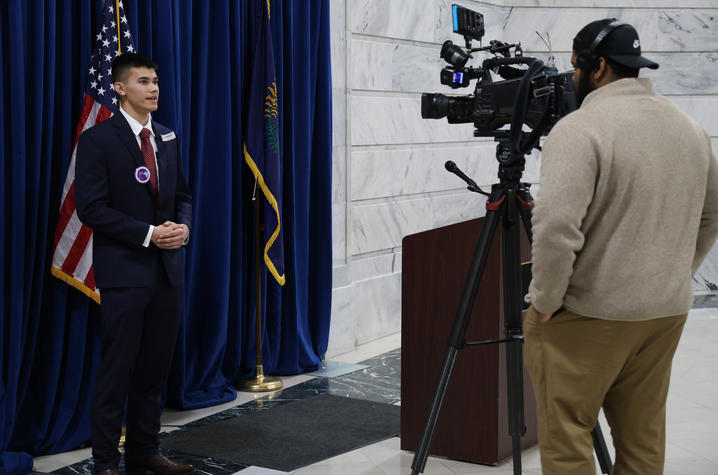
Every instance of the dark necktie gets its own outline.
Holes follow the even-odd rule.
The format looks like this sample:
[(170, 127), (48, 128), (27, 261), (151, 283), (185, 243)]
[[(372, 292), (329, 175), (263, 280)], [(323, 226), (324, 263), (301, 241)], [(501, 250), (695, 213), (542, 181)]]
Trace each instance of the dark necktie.
[(156, 199), (158, 196), (158, 192), (157, 175), (154, 151), (150, 139), (150, 130), (146, 128), (143, 128), (140, 133), (141, 141), (141, 149), (144, 159), (146, 167), (150, 170), (150, 182)]

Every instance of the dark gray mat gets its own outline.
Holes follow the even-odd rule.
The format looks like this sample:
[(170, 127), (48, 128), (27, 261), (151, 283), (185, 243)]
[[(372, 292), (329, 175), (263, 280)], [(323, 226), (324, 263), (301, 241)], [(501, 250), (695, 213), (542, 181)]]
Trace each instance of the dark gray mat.
[(283, 471), (291, 471), (317, 462), (397, 435), (400, 429), (400, 407), (392, 405), (329, 395), (320, 395), (279, 406), (272, 409), (235, 417), (231, 419), (174, 432), (161, 439), (161, 448), (174, 451), (226, 460)]

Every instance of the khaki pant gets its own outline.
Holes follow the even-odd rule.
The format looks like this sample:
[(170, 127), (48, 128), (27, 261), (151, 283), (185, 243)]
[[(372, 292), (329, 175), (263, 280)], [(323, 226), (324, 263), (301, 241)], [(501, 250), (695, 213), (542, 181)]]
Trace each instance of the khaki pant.
[(632, 322), (594, 319), (563, 310), (545, 324), (535, 323), (531, 307), (524, 322), (525, 340), (525, 365), (530, 375), (536, 397), (538, 421), (538, 435), (543, 475), (596, 475), (591, 434), (602, 406), (610, 427), (616, 454), (613, 475), (651, 475), (663, 473), (665, 442), (665, 406), (670, 376), (671, 364), (687, 315)]

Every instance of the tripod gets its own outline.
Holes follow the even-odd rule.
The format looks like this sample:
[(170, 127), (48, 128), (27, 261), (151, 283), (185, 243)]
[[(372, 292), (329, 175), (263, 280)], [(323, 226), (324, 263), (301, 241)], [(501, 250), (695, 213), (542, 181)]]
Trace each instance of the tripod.
[[(521, 438), (526, 432), (524, 417), (522, 303), (522, 292), (520, 252), (520, 220), (523, 224), (530, 243), (533, 239), (530, 225), (533, 200), (526, 185), (520, 182), (525, 163), (524, 155), (511, 154), (508, 143), (508, 135), (497, 135), (494, 139), (498, 142), (496, 155), (499, 163), (498, 184), (492, 185), (491, 193), (484, 192), (451, 162), (447, 162), (446, 168), (456, 174), (467, 182), (469, 190), (487, 195), (486, 213), (461, 297), (449, 339), (445, 359), (441, 369), (431, 405), (412, 464), (412, 475), (423, 473), (435, 430), (459, 350), (467, 346), (500, 343), (506, 343), (506, 362), (509, 435), (512, 439), (514, 475), (521, 475)], [(472, 342), (465, 342), (465, 336), (493, 239), (500, 221), (502, 225), (501, 242), (501, 260), (503, 280), (504, 318), (504, 338)], [(609, 474), (613, 466), (598, 423), (592, 432), (594, 447), (603, 473)]]

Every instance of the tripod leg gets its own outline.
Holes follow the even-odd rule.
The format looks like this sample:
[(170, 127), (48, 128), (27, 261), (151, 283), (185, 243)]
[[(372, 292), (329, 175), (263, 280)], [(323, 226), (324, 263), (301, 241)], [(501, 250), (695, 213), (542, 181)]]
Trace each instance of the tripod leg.
[(533, 240), (531, 224), (531, 220), (532, 216), (531, 209), (533, 209), (533, 199), (527, 187), (521, 187), (518, 194), (521, 204), (518, 208), (529, 243), (532, 243)]
[(514, 340), (506, 344), (507, 372), (507, 390), (509, 425), (509, 433), (512, 438), (513, 468), (516, 475), (522, 474), (521, 448), (521, 439), (526, 431), (524, 416), (523, 368), (522, 359), (522, 340)]
[(499, 216), (497, 211), (489, 210), (486, 214), (459, 304), (457, 312), (449, 339), (445, 359), (438, 379), (431, 406), (412, 463), (412, 475), (423, 473), (438, 420), (459, 349), (463, 348), (465, 335), (476, 298), (493, 238), (498, 224)]
[(610, 474), (612, 470), (612, 463), (608, 449), (599, 424), (598, 422), (591, 433), (595, 451), (603, 474)]
[(508, 405), (509, 433), (512, 437), (513, 459), (514, 474), (521, 475), (521, 438), (526, 432), (524, 415), (523, 360), (522, 302), (521, 265), (520, 246), (520, 222), (518, 201), (514, 190), (509, 190), (502, 230), (502, 261), (504, 304), (504, 316), (505, 336), (511, 339), (506, 345), (507, 398)]

